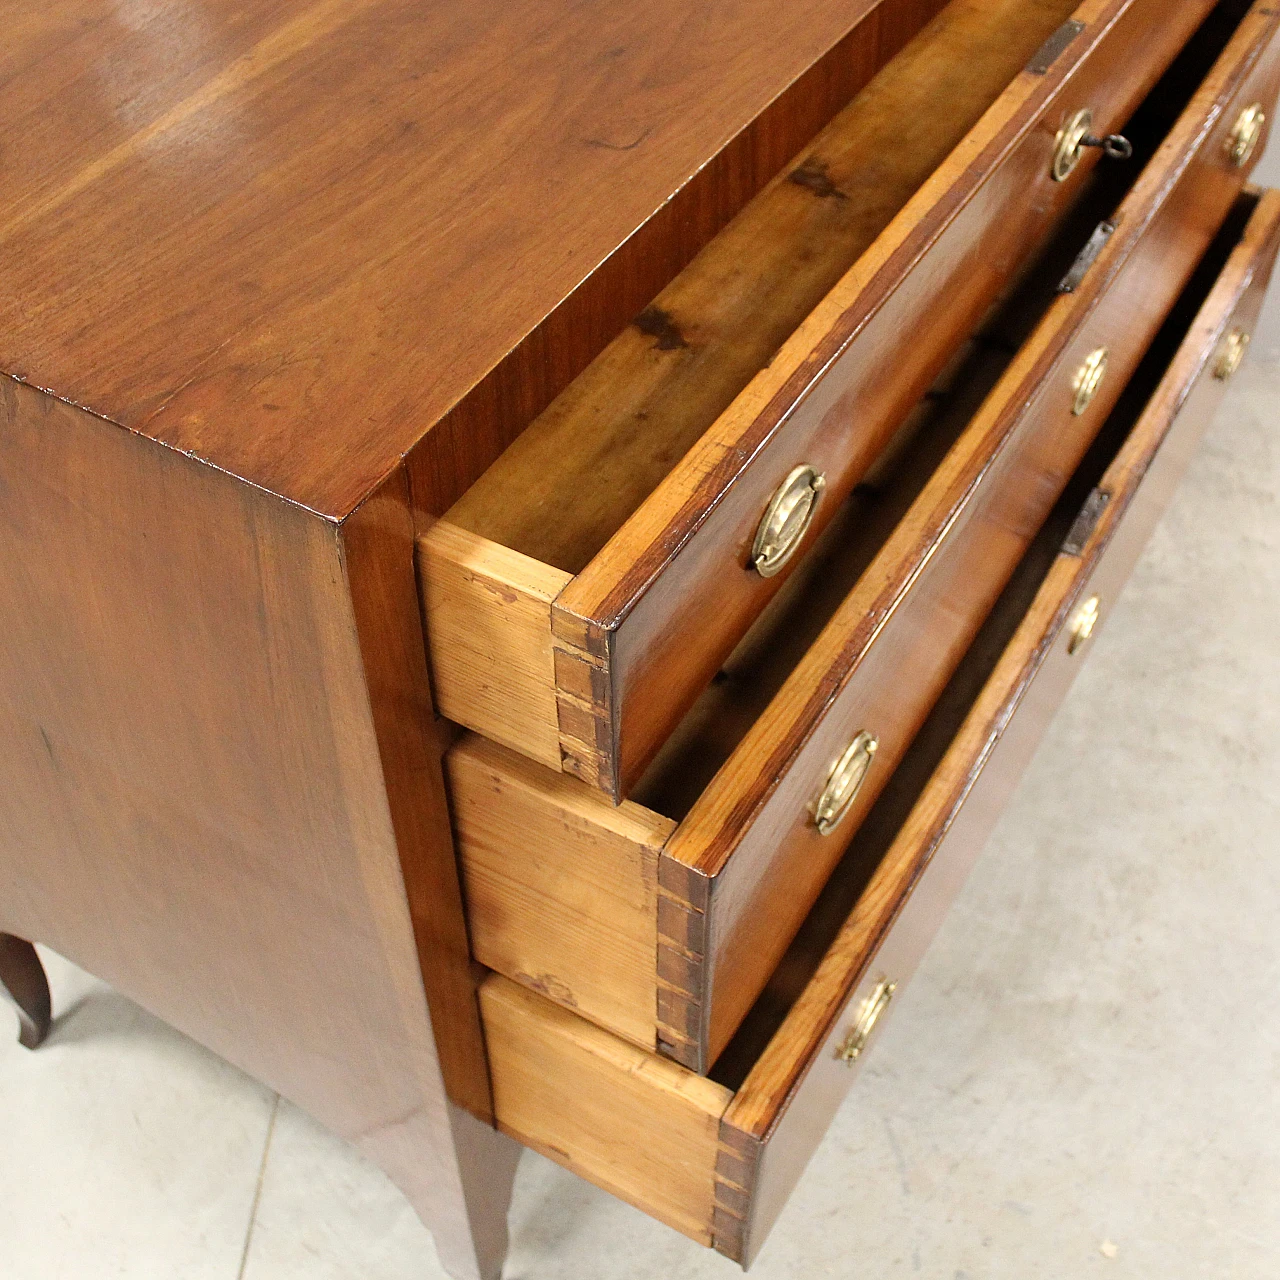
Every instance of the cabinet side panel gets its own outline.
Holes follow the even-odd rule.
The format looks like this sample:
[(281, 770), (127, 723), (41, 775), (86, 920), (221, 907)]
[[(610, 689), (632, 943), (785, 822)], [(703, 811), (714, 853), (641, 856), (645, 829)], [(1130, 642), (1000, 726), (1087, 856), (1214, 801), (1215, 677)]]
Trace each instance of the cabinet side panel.
[[(9, 379), (0, 378), (0, 842), (0, 929), (51, 945), (170, 1023), (292, 1099), (387, 1168), (420, 1208), (460, 1200), (458, 1165), (405, 885), (385, 772), (387, 716), (417, 716), (422, 701), (364, 668), (357, 616), (369, 603), (352, 597), (353, 565), (367, 565), (381, 544), (375, 530), (344, 553), (343, 532), (331, 523)], [(467, 981), (461, 915), (441, 937), (432, 977)], [(441, 804), (437, 760), (420, 744), (402, 753), (423, 775), (423, 804)], [(488, 1107), (478, 1028), (470, 1038), (472, 1092)], [(412, 549), (406, 526), (404, 571), (412, 593)], [(419, 858), (430, 834), (413, 842)], [(359, 589), (377, 599), (377, 583)]]

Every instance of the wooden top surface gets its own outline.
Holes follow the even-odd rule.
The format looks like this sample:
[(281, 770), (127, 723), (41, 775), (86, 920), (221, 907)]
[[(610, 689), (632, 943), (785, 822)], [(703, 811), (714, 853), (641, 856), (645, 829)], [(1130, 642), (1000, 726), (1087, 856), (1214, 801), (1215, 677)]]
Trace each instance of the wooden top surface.
[(874, 8), (877, 0), (723, 0), (711, 7), (666, 0), (529, 0), (461, 4), (438, 0), (215, 0), (171, 5), (147, 0), (12, 0), (0, 53), (0, 370), (333, 518), (346, 516), (422, 435), (715, 154)]

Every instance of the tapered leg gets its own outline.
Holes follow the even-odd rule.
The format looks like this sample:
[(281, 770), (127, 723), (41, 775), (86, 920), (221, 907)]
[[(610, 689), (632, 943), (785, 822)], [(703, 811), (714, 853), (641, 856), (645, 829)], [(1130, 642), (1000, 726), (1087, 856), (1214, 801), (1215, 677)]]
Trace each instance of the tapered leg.
[(517, 1163), (522, 1149), (520, 1145), (453, 1105), (450, 1109), (462, 1203), (465, 1213), (438, 1218), (432, 1227), (438, 1255), (445, 1268), (455, 1280), (500, 1280), (508, 1246), (508, 1215)]
[(47, 1036), (51, 1021), (51, 998), (47, 980), (42, 964), (32, 944), (9, 934), (0, 933), (0, 991), (17, 1010), (20, 1026), (19, 1042), (28, 1049), (36, 1049)]

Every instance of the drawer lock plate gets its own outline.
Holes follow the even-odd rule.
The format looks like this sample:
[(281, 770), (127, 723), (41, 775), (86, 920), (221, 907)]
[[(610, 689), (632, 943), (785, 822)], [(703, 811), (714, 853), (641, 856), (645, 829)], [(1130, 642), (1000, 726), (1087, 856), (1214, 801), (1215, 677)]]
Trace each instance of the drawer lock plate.
[(887, 1009), (897, 988), (897, 984), (887, 979), (882, 979), (864, 1002), (860, 1010), (856, 1021), (846, 1037), (838, 1053), (839, 1059), (851, 1065), (858, 1060), (867, 1047), (876, 1026)]

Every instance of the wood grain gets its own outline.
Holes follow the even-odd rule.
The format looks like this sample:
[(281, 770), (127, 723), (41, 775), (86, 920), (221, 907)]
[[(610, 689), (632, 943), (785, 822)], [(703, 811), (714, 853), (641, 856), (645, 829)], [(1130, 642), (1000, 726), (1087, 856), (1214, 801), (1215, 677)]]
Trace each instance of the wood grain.
[[(1068, 624), (1084, 595), (1098, 590), (1110, 602), (1126, 577), (1223, 393), (1210, 374), (1228, 329), (1255, 321), (1280, 243), (1280, 193), (1249, 198), (1223, 238), (1225, 267), (1194, 283), (1112, 425), (1123, 437), (1076, 478), (1110, 495), (1090, 533), (1073, 552), (1054, 554), (1075, 508), (1043, 530), (1015, 585), (999, 602), (997, 623), (972, 651), (936, 730), (944, 740), (937, 765), (911, 772), (902, 789), (908, 820), (886, 836), (883, 857), (756, 1061), (733, 1092), (632, 1047), (531, 992), (494, 975), (481, 987), (484, 1022), (494, 1052), (495, 1104), (501, 1121), (531, 1146), (702, 1240), (709, 1220), (715, 1247), (746, 1266), (753, 1261), (787, 1197), (857, 1075), (837, 1053), (862, 1001), (884, 975), (908, 982), (1088, 651), (1067, 652)], [(716, 1141), (709, 1141), (705, 1123), (723, 1108)], [(714, 1205), (705, 1200), (706, 1176), (714, 1177)]]
[[(437, 1051), (451, 1099), (483, 1119), (492, 1117), (486, 1077), (476, 1069), (484, 1060), (457, 865), (451, 854), (452, 840), (442, 764), (443, 742), (437, 726), (423, 655), (425, 651), (413, 565), (414, 537), (406, 476), (403, 467), (339, 527), (338, 548), (355, 627), (402, 882), (399, 891), (407, 897), (417, 943), (419, 965), (399, 975), (409, 1001), (420, 983), (426, 987)], [(385, 892), (394, 899), (396, 885), (388, 884)]]
[(1225, 335), (1234, 326), (1249, 332), (1259, 312), (1280, 244), (1280, 194), (1266, 193), (1150, 400), (1097, 486), (1108, 499), (1084, 544), (1054, 560), (1020, 627), (850, 916), (726, 1112), (722, 1145), (739, 1156), (723, 1193), (727, 1204), (736, 1204), (736, 1187), (745, 1181), (753, 1189), (752, 1205), (716, 1244), (748, 1266), (854, 1077), (838, 1060), (835, 1051), (859, 1002), (882, 973), (907, 980), (977, 856), (1053, 713), (1064, 696), (1086, 655), (1067, 652), (1068, 622), (1086, 595), (1101, 594), (1104, 620), (1221, 401), (1223, 384), (1211, 375)]
[[(656, 1033), (659, 1050), (697, 1071), (708, 1070), (774, 971), (828, 877), (909, 746), (1197, 263), (1243, 179), (1224, 165), (1222, 143), (1242, 101), (1274, 99), (1279, 53), (1270, 40), (1275, 21), (1256, 11), (1204, 84), (1192, 94), (1181, 64), (1170, 75), (1184, 112), (1162, 91), (1130, 129), (1147, 167), (1098, 183), (1056, 256), (1049, 256), (919, 410), (896, 450), (897, 474), (886, 458), (878, 486), (850, 499), (666, 746), (634, 792), (655, 831), (665, 819), (679, 821), (658, 858), (656, 989), (644, 997), (655, 968), (643, 963), (608, 974), (614, 990), (593, 993), (590, 1017), (644, 1045)], [(608, 848), (614, 811), (607, 800), (496, 753), (493, 787), (519, 798), (514, 822), (493, 824), (483, 788), (471, 787), (453, 797), (457, 826), (485, 828), (486, 858), (560, 901), (573, 926), (538, 933), (539, 969), (529, 969), (491, 940), (490, 963), (506, 974), (573, 971), (584, 953), (611, 949), (610, 928), (583, 907), (572, 878), (588, 863), (579, 852), (544, 877), (539, 844), (524, 833), (567, 826), (588, 850), (593, 827)], [(833, 758), (863, 728), (878, 735), (880, 748), (862, 795), (838, 832), (821, 837), (808, 816)], [(1132, 183), (1116, 217), (1121, 227), (1074, 294), (1054, 300), (1054, 285), (1098, 218), (1116, 215), (1115, 192)], [(1109, 380), (1088, 415), (1072, 416), (1070, 380), (1084, 355), (1101, 344), (1111, 348)], [(541, 929), (521, 894), (509, 890), (485, 909), (488, 927), (520, 939)], [(572, 954), (557, 955), (561, 935), (573, 938)], [(1213, 45), (1205, 44), (1196, 57), (1213, 65)]]
[(464, 878), (473, 948), (480, 962), (569, 1006), (611, 1031), (652, 1050), (658, 1037), (673, 1043), (697, 1033), (680, 1009), (706, 942), (704, 914), (687, 906), (691, 885), (658, 886), (659, 851), (689, 807), (781, 685), (850, 589), (982, 397), (951, 398), (940, 423), (920, 424), (913, 433), (908, 471), (881, 495), (847, 502), (799, 573), (792, 576), (637, 791), (638, 800), (614, 806), (603, 794), (470, 733), (446, 755), (458, 855)]
[(0, 377), (0, 775), (0, 931), (46, 943), (305, 1109), (389, 1171), (463, 1273), (493, 1241), (471, 1234), (483, 1201), (500, 1194), (499, 1162), (462, 1168), (453, 1098), (484, 1116), (490, 1112), (487, 1077), (442, 791), (414, 594), (411, 527), (402, 478), (342, 528), (24, 385)]
[(493, 974), (481, 987), (481, 1006), (495, 1085), (495, 1107), (500, 1127), (520, 1141), (703, 1244), (712, 1244), (713, 1172), (720, 1120), (732, 1096), (726, 1089), (630, 1045), (502, 977)]
[(1076, 0), (955, 0), (871, 81), (607, 347), (447, 512), (447, 520), (570, 574), (578, 574), (763, 367), (941, 163), (1074, 7)]
[(550, 613), (551, 601), (568, 580), (568, 575), (445, 521), (439, 521), (416, 543), (424, 630), (430, 641), (430, 658), (435, 704), (441, 713), (558, 770), (561, 762)]
[[(663, 856), (681, 865), (675, 875), (707, 878), (690, 902), (708, 913), (708, 949), (692, 1001), (698, 1010), (705, 1058), (685, 1057), (686, 1064), (703, 1070), (714, 1060), (763, 986), (845, 846), (976, 632), (1231, 207), (1245, 175), (1225, 161), (1225, 138), (1241, 106), (1256, 100), (1273, 105), (1280, 90), (1280, 12), (1256, 4), (1117, 212), (1118, 229), (1076, 293), (1058, 298), (1017, 354), (1004, 377), (853, 592), (668, 842)], [(819, 837), (807, 814), (834, 758), (864, 728), (880, 736), (876, 762), (851, 815), (833, 836)], [(1072, 417), (1070, 382), (1087, 353), (1102, 346), (1110, 350), (1109, 376), (1086, 415)]]
[(609, 1), (584, 7), (530, 0), (490, 8), (409, 0), (219, 0), (121, 13), (88, 0), (7, 4), (4, 74), (0, 75), (0, 147), (7, 159), (0, 228), (6, 287), (0, 298), (0, 369), (336, 520), (345, 517), (454, 411), (461, 415), (437, 457), (413, 476), (428, 505), (435, 482), (464, 486), (936, 8), (938, 0), (797, 0), (782, 18), (766, 0), (735, 0), (708, 10)]
[(1065, 185), (1051, 182), (1049, 168), (1056, 130), (1078, 101), (1090, 101), (1101, 127), (1118, 129), (1193, 31), (1209, 4), (1159, 5), (1146, 0), (1083, 4), (1075, 13), (1085, 28), (1045, 74), (1024, 72), (779, 352), (555, 603), (553, 627), (586, 625), (607, 637), (609, 690), (598, 711), (613, 730), (600, 738), (607, 753), (581, 775), (602, 778), (613, 795), (624, 795), (780, 581), (761, 578), (748, 567), (752, 538), (769, 496), (792, 468), (803, 461), (825, 472), (828, 487), (810, 536), (865, 471), (963, 336), (970, 331), (1073, 199), (1090, 165)]
[(607, 806), (594, 793), (476, 735), (467, 735), (448, 751), (447, 771), (473, 951), (477, 960), (644, 1047), (655, 1047), (654, 1020), (658, 853), (675, 824), (637, 805)]
[[(1086, 5), (1076, 13), (1087, 25), (1045, 71), (1017, 74), (1066, 5), (1017, 6), (1016, 19), (991, 0), (955, 2), (875, 79), (784, 174), (750, 204), (449, 511), (449, 521), (577, 575), (554, 603), (562, 768), (618, 798), (630, 790), (644, 766), (784, 579), (764, 580), (748, 570), (745, 557), (761, 510), (779, 477), (810, 454), (826, 467), (829, 483), (814, 532), (882, 450), (927, 384), (1079, 191), (1048, 182), (1045, 127), (1066, 84), (1121, 120), (1195, 23), (1191, 8), (1143, 47), (1137, 65), (1120, 51), (1152, 20), (1150, 4)], [(887, 310), (858, 341), (875, 347), (839, 366), (866, 382), (867, 403), (838, 413), (813, 437), (809, 426), (787, 425), (780, 441), (770, 439), (790, 410), (748, 390), (707, 429), (752, 373), (769, 363), (752, 387), (800, 387), (831, 363), (812, 346), (856, 331), (892, 294)], [(483, 688), (469, 700), (460, 684), (451, 705), (462, 723), (491, 734)], [(513, 683), (519, 718), (545, 715), (545, 693)], [(860, 263), (785, 346), (790, 357), (771, 357), (864, 248)], [(931, 178), (926, 178), (996, 97), (999, 103)], [(749, 469), (763, 442), (777, 455), (765, 471)], [(914, 120), (909, 147), (897, 137), (903, 119)], [(918, 281), (898, 289), (926, 250)], [(895, 378), (872, 376), (882, 362)], [(773, 425), (756, 420), (765, 404)], [(455, 594), (459, 614), (471, 602)]]

